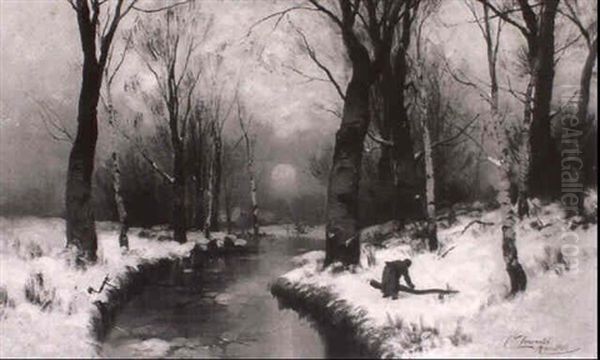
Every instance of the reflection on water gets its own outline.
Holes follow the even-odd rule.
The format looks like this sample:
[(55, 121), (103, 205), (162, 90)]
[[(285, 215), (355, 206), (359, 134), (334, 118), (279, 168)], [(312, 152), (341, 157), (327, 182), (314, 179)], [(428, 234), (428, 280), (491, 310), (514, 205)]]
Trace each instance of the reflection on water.
[(317, 332), (311, 323), (301, 318), (292, 310), (279, 309), (277, 300), (272, 297), (268, 288), (269, 282), (292, 267), (291, 258), (303, 252), (323, 248), (324, 242), (303, 238), (262, 239), (257, 253), (214, 260), (184, 286), (176, 286), (167, 277), (147, 286), (142, 294), (133, 299), (118, 316), (115, 326), (108, 336), (103, 347), (101, 356), (229, 357), (350, 357), (357, 354), (351, 343), (330, 332)]

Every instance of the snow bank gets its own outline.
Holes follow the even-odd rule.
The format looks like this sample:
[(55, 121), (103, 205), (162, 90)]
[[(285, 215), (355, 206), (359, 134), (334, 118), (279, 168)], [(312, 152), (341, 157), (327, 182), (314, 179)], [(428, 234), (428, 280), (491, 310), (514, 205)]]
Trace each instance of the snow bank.
[[(189, 233), (189, 241), (185, 244), (179, 244), (173, 241), (158, 241), (138, 236), (142, 229), (132, 228), (129, 233), (130, 251), (123, 255), (118, 245), (118, 227), (109, 223), (98, 223), (98, 263), (84, 271), (70, 266), (73, 257), (64, 247), (65, 224), (63, 219), (30, 218), (0, 218), (0, 332), (2, 336), (0, 343), (0, 357), (18, 356), (23, 357), (86, 357), (96, 355), (98, 344), (92, 336), (90, 326), (98, 311), (96, 303), (107, 302), (107, 289), (99, 294), (87, 292), (89, 286), (98, 290), (106, 275), (110, 277), (110, 283), (118, 287), (128, 282), (127, 274), (147, 264), (163, 259), (179, 259), (187, 256), (197, 243), (204, 245), (209, 242), (199, 233)], [(155, 231), (150, 237), (156, 238), (160, 235)]]
[[(331, 268), (321, 271), (324, 253), (312, 252), (295, 259), (299, 267), (284, 275), (274, 286), (276, 292), (305, 299), (324, 291), (333, 297), (320, 307), (332, 307), (336, 301), (344, 301), (344, 310), (330, 308), (330, 312), (338, 311), (355, 325), (355, 332), (359, 335), (372, 331), (383, 336), (378, 354), (386, 356), (445, 356), (449, 355), (472, 356), (530, 356), (557, 355), (553, 348), (571, 351), (580, 356), (592, 356), (596, 355), (597, 311), (597, 225), (575, 227), (564, 216), (557, 204), (541, 207), (534, 217), (520, 223), (517, 230), (517, 245), (521, 262), (528, 276), (528, 287), (526, 293), (506, 301), (509, 285), (502, 256), (501, 244), (500, 213), (496, 211), (487, 212), (476, 218), (471, 215), (458, 216), (457, 223), (438, 232), (442, 248), (436, 254), (417, 250), (402, 236), (383, 242), (384, 248), (379, 250), (372, 248), (376, 263), (370, 267), (365, 264), (349, 272), (334, 272)], [(398, 300), (384, 299), (379, 291), (369, 286), (369, 279), (380, 279), (385, 261), (412, 258), (411, 276), (418, 289), (437, 288), (451, 288), (460, 292), (451, 296), (400, 294)], [(546, 339), (549, 343), (542, 349), (519, 348), (514, 337), (522, 335), (531, 340)], [(490, 226), (475, 224), (463, 231), (474, 220), (494, 223)]]

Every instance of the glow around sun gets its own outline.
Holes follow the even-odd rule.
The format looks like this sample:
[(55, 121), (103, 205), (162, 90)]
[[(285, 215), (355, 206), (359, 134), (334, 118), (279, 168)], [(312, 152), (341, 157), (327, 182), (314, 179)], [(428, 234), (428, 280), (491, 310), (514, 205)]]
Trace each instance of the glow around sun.
[(289, 195), (293, 194), (296, 190), (297, 186), (296, 179), (296, 170), (293, 165), (287, 164), (278, 164), (272, 169), (271, 174), (271, 182), (273, 190), (282, 195)]

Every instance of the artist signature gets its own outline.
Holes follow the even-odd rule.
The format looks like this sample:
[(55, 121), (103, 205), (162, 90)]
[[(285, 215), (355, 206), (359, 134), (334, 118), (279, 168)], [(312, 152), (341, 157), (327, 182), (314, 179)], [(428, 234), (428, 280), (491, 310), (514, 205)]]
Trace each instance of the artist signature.
[(550, 337), (537, 338), (521, 334), (508, 336), (504, 341), (504, 347), (512, 349), (529, 349), (541, 355), (559, 355), (573, 353), (579, 351), (581, 348), (574, 347), (566, 343), (557, 341)]

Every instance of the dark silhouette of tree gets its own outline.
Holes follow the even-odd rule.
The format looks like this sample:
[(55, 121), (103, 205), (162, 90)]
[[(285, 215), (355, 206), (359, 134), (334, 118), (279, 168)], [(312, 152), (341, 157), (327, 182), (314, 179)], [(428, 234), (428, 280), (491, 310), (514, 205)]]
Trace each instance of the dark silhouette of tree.
[(96, 262), (97, 240), (91, 197), (91, 187), (97, 138), (98, 134), (97, 111), (104, 71), (114, 38), (121, 21), (132, 11), (147, 12), (155, 12), (180, 5), (180, 3), (174, 3), (159, 9), (145, 9), (137, 5), (139, 0), (118, 0), (114, 1), (98, 0), (67, 0), (76, 14), (83, 55), (82, 81), (78, 104), (77, 125), (77, 132), (69, 158), (66, 189), (66, 228), (67, 246), (76, 246), (79, 264)]

